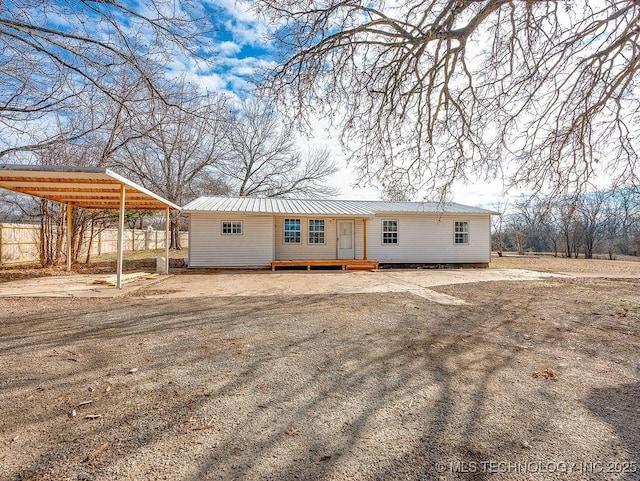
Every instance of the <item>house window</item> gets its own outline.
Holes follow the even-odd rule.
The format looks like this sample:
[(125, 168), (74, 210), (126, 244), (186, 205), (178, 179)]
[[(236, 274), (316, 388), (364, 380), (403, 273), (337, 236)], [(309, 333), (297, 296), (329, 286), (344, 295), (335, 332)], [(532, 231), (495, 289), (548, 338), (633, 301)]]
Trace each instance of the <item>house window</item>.
[(284, 219), (284, 235), (283, 239), (284, 243), (291, 244), (301, 244), (301, 219)]
[(398, 244), (398, 220), (382, 220), (382, 244)]
[(308, 229), (308, 244), (325, 244), (325, 221), (322, 219), (314, 220), (316, 219), (310, 219)]
[(469, 244), (469, 222), (465, 221), (454, 221), (454, 244)]
[(227, 235), (242, 234), (242, 221), (222, 221), (222, 234)]

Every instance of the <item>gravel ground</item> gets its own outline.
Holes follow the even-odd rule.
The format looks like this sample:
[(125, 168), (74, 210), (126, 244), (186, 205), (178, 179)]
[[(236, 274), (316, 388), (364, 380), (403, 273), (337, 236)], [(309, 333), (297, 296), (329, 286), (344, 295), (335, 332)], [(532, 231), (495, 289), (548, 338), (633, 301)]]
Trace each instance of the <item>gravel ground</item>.
[(640, 476), (640, 286), (637, 279), (547, 279), (534, 281), (474, 283), (435, 287), (438, 292), (465, 300), (465, 305), (442, 305), (407, 292), (170, 299), (149, 299), (127, 296), (114, 299), (0, 299), (0, 480), (45, 480), (372, 479), (638, 480)]

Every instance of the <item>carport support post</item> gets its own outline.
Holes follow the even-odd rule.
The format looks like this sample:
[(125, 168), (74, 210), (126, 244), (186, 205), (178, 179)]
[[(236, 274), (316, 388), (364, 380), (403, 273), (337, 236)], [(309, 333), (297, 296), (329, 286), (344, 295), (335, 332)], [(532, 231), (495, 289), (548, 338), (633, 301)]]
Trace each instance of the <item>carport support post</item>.
[(169, 274), (169, 258), (170, 236), (170, 210), (167, 206), (165, 209), (165, 274)]
[(117, 263), (116, 286), (119, 290), (122, 288), (123, 253), (124, 235), (125, 200), (126, 190), (125, 184), (121, 184), (120, 193), (120, 203), (118, 225), (118, 240)]
[(66, 268), (67, 273), (71, 271), (72, 257), (72, 246), (73, 237), (72, 226), (73, 228), (72, 220), (72, 206), (71, 202), (66, 204), (67, 230)]

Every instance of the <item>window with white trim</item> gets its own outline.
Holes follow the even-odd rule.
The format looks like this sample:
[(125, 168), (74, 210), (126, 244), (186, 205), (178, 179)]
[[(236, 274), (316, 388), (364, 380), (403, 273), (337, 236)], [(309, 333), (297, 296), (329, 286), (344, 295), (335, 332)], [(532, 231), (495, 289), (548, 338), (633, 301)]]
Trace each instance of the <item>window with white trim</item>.
[(283, 242), (286, 244), (301, 244), (301, 219), (284, 219), (284, 229)]
[(454, 221), (454, 244), (469, 244), (469, 221)]
[(308, 244), (325, 244), (325, 223), (324, 219), (309, 219), (308, 224)]
[(398, 244), (398, 220), (382, 220), (382, 244)]
[(222, 221), (222, 235), (242, 235), (242, 221)]

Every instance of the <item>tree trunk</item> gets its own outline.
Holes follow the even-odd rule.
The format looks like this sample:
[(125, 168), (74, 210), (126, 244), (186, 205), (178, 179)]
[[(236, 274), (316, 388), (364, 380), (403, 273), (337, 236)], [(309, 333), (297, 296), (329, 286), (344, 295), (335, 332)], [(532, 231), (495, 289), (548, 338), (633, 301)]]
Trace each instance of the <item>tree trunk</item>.
[(64, 238), (64, 213), (51, 208), (51, 202), (42, 199), (40, 211), (40, 242), (39, 251), (40, 263), (42, 267), (49, 267), (57, 264), (61, 255)]
[(76, 247), (75, 251), (73, 253), (73, 262), (77, 263), (79, 261), (81, 250), (83, 246), (84, 242), (84, 238), (86, 230), (86, 220), (83, 216), (83, 218), (78, 218), (78, 222), (76, 227), (74, 227), (74, 233), (76, 240), (74, 243)]
[(62, 255), (63, 251), (63, 246), (65, 239), (65, 232), (66, 234), (65, 223), (66, 217), (65, 210), (67, 209), (61, 208), (57, 217), (56, 236), (55, 234), (56, 243), (54, 253), (53, 263), (57, 265)]
[(170, 249), (179, 250), (183, 250), (180, 242), (179, 227), (179, 212), (170, 212)]
[(40, 224), (40, 240), (39, 251), (40, 263), (42, 267), (49, 266), (51, 261), (50, 251), (50, 247), (52, 243), (51, 234), (51, 225), (50, 218), (48, 215), (48, 203), (45, 199), (41, 201)]
[(91, 250), (94, 236), (95, 224), (95, 217), (93, 214), (90, 221), (91, 223), (90, 232), (85, 260), (85, 264), (88, 264), (90, 260), (91, 254)]

